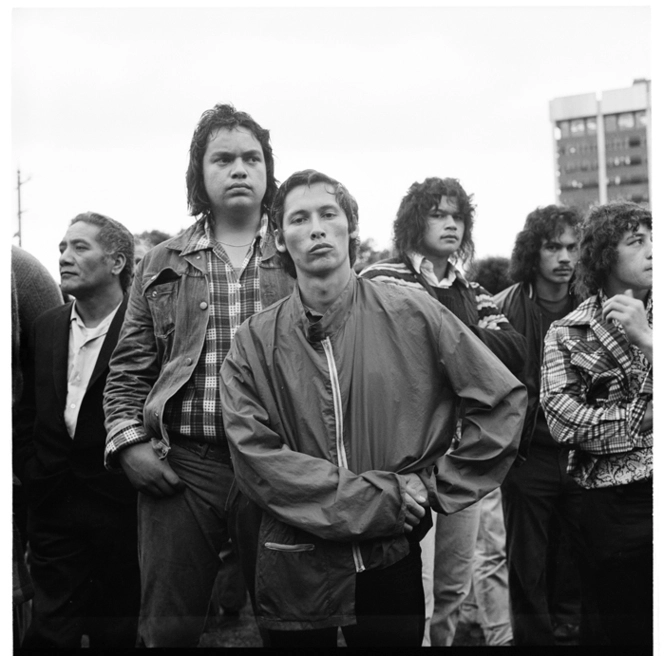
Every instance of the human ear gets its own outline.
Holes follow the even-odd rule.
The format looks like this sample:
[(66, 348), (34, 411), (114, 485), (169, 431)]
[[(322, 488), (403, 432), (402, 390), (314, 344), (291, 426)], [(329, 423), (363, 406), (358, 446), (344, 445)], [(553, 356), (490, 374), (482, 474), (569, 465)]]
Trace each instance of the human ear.
[(284, 242), (283, 237), (282, 231), (278, 228), (274, 230), (275, 240), (275, 244), (278, 251), (284, 254), (287, 250)]
[(116, 253), (113, 257), (113, 261), (112, 274), (119, 275), (123, 271), (126, 263), (126, 256), (122, 253)]

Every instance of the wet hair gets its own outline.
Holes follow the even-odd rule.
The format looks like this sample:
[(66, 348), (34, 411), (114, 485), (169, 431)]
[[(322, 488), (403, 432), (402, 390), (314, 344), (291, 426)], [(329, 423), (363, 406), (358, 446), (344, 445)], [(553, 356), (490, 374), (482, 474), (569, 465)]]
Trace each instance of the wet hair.
[(127, 291), (131, 284), (133, 275), (134, 264), (135, 241), (133, 236), (123, 224), (109, 217), (93, 212), (87, 212), (76, 215), (70, 222), (70, 227), (80, 221), (100, 228), (96, 238), (108, 256), (113, 257), (119, 253), (125, 256), (125, 264), (120, 274), (119, 279), (123, 292)]
[(475, 210), (472, 194), (467, 194), (457, 179), (431, 177), (425, 179), (423, 183), (414, 182), (401, 201), (393, 226), (393, 239), (395, 250), (400, 258), (404, 259), (409, 252), (421, 252), (422, 246), (428, 227), (428, 214), (433, 208), (438, 206), (443, 195), (455, 201), (457, 208), (455, 215), (463, 220), (464, 234), (460, 245), (452, 258), (456, 260), (472, 260), (474, 253), (474, 245), (472, 234)]
[(189, 164), (186, 174), (187, 198), (190, 214), (195, 217), (201, 216), (207, 218), (211, 217), (212, 207), (204, 184), (203, 167), (203, 158), (210, 139), (218, 130), (223, 129), (231, 130), (239, 128), (243, 128), (250, 131), (261, 145), (265, 161), (267, 185), (265, 194), (261, 206), (263, 212), (268, 214), (277, 188), (277, 182), (274, 175), (274, 161), (270, 139), (269, 131), (261, 127), (249, 114), (236, 110), (232, 104), (217, 104), (213, 108), (203, 112), (191, 140)]
[(617, 247), (626, 232), (635, 232), (641, 224), (652, 230), (652, 215), (649, 209), (633, 202), (617, 200), (601, 205), (591, 207), (583, 220), (579, 263), (577, 269), (576, 288), (580, 293), (595, 294), (603, 288), (610, 273), (617, 260)]
[[(281, 230), (283, 225), (286, 196), (294, 189), (301, 186), (310, 186), (317, 183), (323, 183), (331, 187), (336, 201), (347, 217), (349, 226), (349, 233), (357, 229), (359, 220), (357, 202), (344, 185), (328, 175), (311, 169), (307, 169), (292, 174), (279, 188), (272, 206), (272, 218), (277, 229)], [(297, 277), (294, 263), (289, 253), (280, 251), (279, 254), (284, 268), (293, 278)], [(351, 268), (356, 260), (359, 241), (357, 238), (349, 238), (349, 254)]]
[(557, 205), (551, 205), (540, 207), (528, 214), (524, 227), (517, 235), (511, 257), (509, 275), (514, 282), (534, 283), (539, 269), (540, 249), (546, 242), (556, 239), (564, 232), (566, 228), (571, 227), (578, 235), (581, 219), (581, 215), (576, 208)]

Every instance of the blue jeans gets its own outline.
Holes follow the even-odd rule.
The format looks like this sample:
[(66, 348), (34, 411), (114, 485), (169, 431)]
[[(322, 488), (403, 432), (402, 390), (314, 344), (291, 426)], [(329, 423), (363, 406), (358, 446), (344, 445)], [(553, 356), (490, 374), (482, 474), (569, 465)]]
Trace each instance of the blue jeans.
[(139, 628), (139, 639), (146, 647), (195, 647), (203, 631), (213, 586), (220, 564), (219, 553), (229, 538), (225, 505), (233, 480), (233, 473), (229, 466), (218, 460), (201, 456), (178, 444), (172, 444), (168, 457), (169, 464), (186, 486), (183, 491), (172, 496), (159, 499), (140, 493), (138, 504), (139, 557), (141, 575), (141, 606)]
[(505, 547), (505, 533), (502, 510), (500, 489), (496, 489), (476, 503), (452, 515), (437, 515), (434, 528), (433, 549), (429, 546), (429, 557), (433, 562), (432, 580), (429, 584), (432, 590), (433, 604), (430, 628), (430, 644), (434, 646), (451, 646), (454, 640), (462, 604), (469, 594), (472, 585), (478, 609), (478, 619), (483, 631), (487, 646), (502, 646), (512, 639)]

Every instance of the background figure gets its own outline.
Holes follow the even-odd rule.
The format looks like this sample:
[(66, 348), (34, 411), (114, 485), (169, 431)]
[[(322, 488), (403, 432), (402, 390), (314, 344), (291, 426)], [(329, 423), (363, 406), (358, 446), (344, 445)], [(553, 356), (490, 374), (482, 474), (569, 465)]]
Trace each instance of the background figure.
[(589, 550), (589, 558), (582, 571), (582, 579), (589, 576), (603, 628), (611, 644), (628, 650), (636, 645), (652, 648), (653, 610), (652, 580), (653, 534), (652, 517), (653, 377), (652, 216), (650, 210), (631, 202), (617, 201), (592, 208), (584, 218), (578, 283), (591, 296), (572, 313), (553, 324), (546, 337), (543, 360), (541, 402), (553, 436), (561, 444), (574, 447), (569, 456), (568, 471), (582, 489), (581, 527)]
[[(517, 236), (512, 255), (510, 275), (516, 283), (494, 297), (496, 303), (517, 330), (526, 336), (528, 355), (524, 378), (529, 390), (529, 407), (520, 448), (521, 465), (512, 468), (501, 487), (505, 514), (509, 584), (515, 645), (556, 645), (554, 617), (555, 609), (549, 605), (554, 591), (547, 567), (555, 562), (559, 544), (553, 541), (562, 530), (573, 547), (578, 571), (582, 573), (586, 556), (579, 528), (581, 488), (566, 472), (568, 449), (557, 444), (552, 438), (539, 401), (541, 355), (545, 334), (552, 322), (565, 316), (579, 304), (580, 300), (572, 291), (570, 284), (578, 258), (578, 231), (580, 216), (574, 209), (550, 205), (528, 214), (524, 228)], [(576, 625), (583, 619), (584, 640), (594, 640), (589, 622), (592, 602), (586, 597), (582, 617), (564, 623)], [(554, 514), (561, 528), (552, 533)], [(559, 630), (569, 633), (571, 629), (567, 627)]]
[[(394, 225), (394, 243), (397, 256), (369, 266), (361, 273), (362, 277), (401, 285), (419, 294), (423, 289), (458, 317), (491, 349), (513, 373), (522, 370), (525, 341), (513, 328), (492, 302), (490, 294), (482, 287), (467, 280), (454, 264), (471, 257), (474, 249), (472, 234), (474, 210), (472, 199), (456, 179), (427, 178), (423, 183), (414, 183), (401, 202)], [(449, 646), (453, 643), (462, 603), (469, 593), (474, 578), (479, 614), (488, 645), (507, 645), (512, 638), (509, 610), (503, 522), (500, 504), (500, 491), (496, 490), (477, 503), (451, 515), (434, 514), (434, 527), (423, 540), (423, 582), (427, 607), (424, 645)]]
[[(219, 369), (230, 348), (236, 330), (245, 319), (286, 295), (292, 288), (292, 281), (279, 265), (268, 212), (276, 187), (270, 135), (247, 114), (229, 105), (218, 105), (203, 113), (192, 137), (186, 180), (190, 213), (198, 219), (183, 233), (156, 245), (143, 256), (135, 274), (125, 325), (114, 354), (104, 400), (108, 438), (105, 457), (108, 469), (122, 469), (139, 492), (138, 501), (141, 584), (140, 643), (148, 647), (196, 647), (203, 632), (214, 583), (220, 566), (219, 554), (230, 538), (227, 502), (234, 479), (219, 400)], [(253, 595), (253, 573), (246, 572), (247, 584)]]
[[(30, 390), (34, 383), (30, 364), (34, 355), (28, 343), (35, 319), (48, 309), (62, 305), (62, 296), (56, 283), (43, 265), (28, 252), (17, 246), (12, 246), (11, 257), (11, 306), (12, 328), (12, 430), (13, 458), (17, 456), (16, 444), (31, 434), (34, 418), (26, 403), (21, 403), (25, 389)], [(29, 601), (34, 595), (34, 588), (25, 560), (27, 541), (26, 529), (27, 517), (27, 504), (23, 487), (16, 473), (20, 468), (15, 458), (12, 465), (13, 473), (12, 516), (13, 529), (12, 559), (13, 593), (13, 630), (14, 646), (20, 646), (30, 621), (31, 611)]]
[(30, 344), (34, 357), (31, 367), (34, 383), (24, 396), (27, 411), (33, 413), (34, 429), (25, 433), (15, 450), (29, 503), (27, 528), (31, 571), (35, 588), (32, 622), (22, 645), (27, 648), (79, 648), (83, 634), (88, 635), (91, 648), (126, 648), (135, 646), (139, 593), (139, 581), (136, 539), (136, 494), (126, 479), (107, 473), (102, 466), (105, 438), (102, 396), (108, 370), (108, 361), (116, 343), (126, 308), (125, 292), (131, 279), (133, 264), (133, 237), (121, 224), (105, 216), (89, 212), (74, 217), (60, 245), (60, 269), (62, 289), (75, 298), (75, 302), (44, 312), (35, 322)]

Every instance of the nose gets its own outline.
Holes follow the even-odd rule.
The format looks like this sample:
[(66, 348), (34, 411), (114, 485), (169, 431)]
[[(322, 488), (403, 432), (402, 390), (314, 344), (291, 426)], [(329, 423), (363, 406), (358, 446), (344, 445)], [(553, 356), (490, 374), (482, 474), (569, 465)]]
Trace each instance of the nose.
[(244, 162), (241, 157), (237, 157), (234, 161), (231, 173), (233, 178), (243, 178), (247, 176), (247, 174)]
[(450, 230), (456, 232), (457, 226), (453, 214), (446, 214), (443, 218), (443, 226), (446, 230)]
[(65, 247), (60, 254), (59, 259), (59, 264), (61, 267), (64, 263), (71, 262), (71, 252), (69, 247)]
[(311, 231), (310, 235), (312, 239), (320, 239), (325, 237), (325, 230), (322, 222), (318, 216), (314, 214), (311, 221)]
[(559, 252), (560, 254), (559, 261), (562, 262), (567, 263), (571, 262), (571, 256), (570, 251), (566, 248), (561, 248)]

